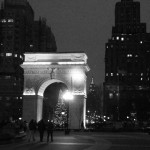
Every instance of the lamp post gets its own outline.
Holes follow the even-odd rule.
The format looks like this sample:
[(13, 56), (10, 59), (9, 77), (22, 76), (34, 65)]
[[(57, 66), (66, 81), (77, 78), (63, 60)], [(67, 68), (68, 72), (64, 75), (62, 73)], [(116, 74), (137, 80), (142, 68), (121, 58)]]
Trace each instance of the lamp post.
[(65, 134), (69, 134), (69, 127), (68, 129), (69, 123), (69, 101), (73, 100), (73, 96), (71, 92), (67, 91), (66, 91), (63, 96), (63, 98), (67, 103), (67, 124), (65, 132)]

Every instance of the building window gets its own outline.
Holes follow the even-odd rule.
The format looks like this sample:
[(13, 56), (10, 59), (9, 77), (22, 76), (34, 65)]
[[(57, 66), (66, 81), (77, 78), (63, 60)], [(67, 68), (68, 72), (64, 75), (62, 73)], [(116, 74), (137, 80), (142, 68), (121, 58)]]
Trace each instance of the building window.
[(10, 23), (14, 22), (14, 20), (12, 19), (8, 19), (9, 24)]
[(119, 40), (119, 37), (117, 35), (116, 39)]
[(2, 19), (1, 21), (2, 23), (6, 23), (6, 19)]
[(5, 79), (11, 79), (11, 76), (5, 76)]
[(113, 76), (113, 73), (111, 73), (111, 76)]
[(127, 54), (127, 57), (132, 57), (132, 54)]
[(124, 38), (122, 36), (121, 41), (124, 41)]
[(6, 53), (6, 56), (12, 56), (12, 53)]

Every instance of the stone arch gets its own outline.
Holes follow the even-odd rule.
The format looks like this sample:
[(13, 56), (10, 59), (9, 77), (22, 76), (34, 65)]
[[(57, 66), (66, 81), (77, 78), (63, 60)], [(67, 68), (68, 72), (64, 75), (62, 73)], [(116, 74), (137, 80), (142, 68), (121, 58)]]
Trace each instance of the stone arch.
[[(89, 70), (89, 68), (87, 64), (87, 58), (86, 54), (82, 53), (25, 53), (25, 60), (23, 64), (21, 66), (24, 70), (24, 80), (23, 103), (23, 119), (28, 121), (31, 119), (35, 119), (38, 121), (42, 118), (43, 98), (43, 94), (45, 90), (50, 84), (58, 82), (64, 83), (73, 94), (74, 96), (74, 100), (68, 104), (70, 109), (69, 114), (70, 123), (69, 121), (70, 128), (75, 129), (79, 129), (80, 127), (81, 122), (83, 121), (85, 127), (86, 113), (86, 75)], [(79, 82), (75, 79), (77, 78), (80, 73), (82, 77)], [(75, 77), (73, 79), (73, 75), (74, 73)], [(76, 72), (73, 71), (75, 70)]]
[(56, 79), (46, 79), (40, 86), (38, 89), (37, 93), (37, 95), (42, 96), (43, 96), (43, 94), (45, 90), (50, 84), (55, 83), (63, 83), (67, 86), (63, 81)]
[(43, 105), (43, 95), (46, 88), (50, 85), (54, 83), (64, 83), (66, 85), (65, 83), (60, 80), (54, 79), (46, 79), (45, 81), (40, 84), (37, 95), (38, 95), (37, 102), (37, 119), (36, 117), (37, 122), (41, 120), (42, 119)]

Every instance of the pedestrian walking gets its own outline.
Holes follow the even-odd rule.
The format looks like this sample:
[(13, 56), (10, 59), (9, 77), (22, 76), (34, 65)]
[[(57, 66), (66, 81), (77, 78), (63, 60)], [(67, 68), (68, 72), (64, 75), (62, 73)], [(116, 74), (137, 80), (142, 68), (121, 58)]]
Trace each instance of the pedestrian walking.
[(53, 133), (54, 127), (53, 120), (50, 121), (49, 120), (46, 127), (47, 131), (47, 142), (49, 142), (49, 136), (51, 136), (51, 142), (53, 142)]
[(81, 125), (81, 131), (84, 131), (84, 125), (82, 120)]
[(28, 140), (30, 143), (31, 138), (34, 142), (35, 140), (35, 134), (37, 126), (37, 124), (35, 120), (33, 119), (31, 119), (30, 123), (29, 121), (28, 130), (29, 130), (28, 133), (29, 131)]
[(38, 123), (38, 129), (40, 136), (40, 142), (43, 142), (43, 138), (45, 129), (46, 128), (45, 125), (44, 120), (42, 118)]

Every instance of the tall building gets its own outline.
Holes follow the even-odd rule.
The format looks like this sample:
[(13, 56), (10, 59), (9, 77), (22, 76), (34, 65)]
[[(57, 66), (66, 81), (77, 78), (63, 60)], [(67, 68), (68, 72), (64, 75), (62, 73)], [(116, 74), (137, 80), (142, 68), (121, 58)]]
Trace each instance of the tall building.
[(56, 44), (54, 36), (50, 28), (46, 23), (47, 22), (42, 20), (34, 21), (34, 12), (32, 8), (27, 0), (4, 0), (1, 5), (0, 14), (0, 111), (0, 118), (7, 117), (11, 115), (15, 119), (22, 116), (22, 103), (23, 81), (23, 70), (20, 66), (24, 60), (24, 52), (56, 52)]
[(34, 21), (33, 37), (33, 42), (34, 40), (33, 46), (35, 53), (36, 51), (41, 52), (56, 52), (57, 50), (57, 48), (55, 38), (53, 33), (52, 32), (50, 27), (48, 25), (47, 27), (46, 20), (45, 18), (39, 18), (39, 20), (38, 21)]
[(104, 94), (104, 113), (110, 116), (114, 119), (124, 120), (130, 117), (135, 119), (133, 120), (146, 120), (149, 118), (150, 110), (150, 50), (150, 34), (146, 32), (146, 23), (141, 23), (140, 18), (140, 2), (135, 2), (132, 0), (122, 0), (116, 3), (115, 10), (115, 25), (112, 29), (112, 35), (106, 44), (105, 57), (105, 71)]
[(92, 77), (88, 92), (87, 97), (87, 103), (86, 101), (87, 106), (87, 110), (88, 110), (92, 113), (93, 113), (98, 110), (98, 101), (101, 99), (98, 99), (98, 93), (97, 95), (98, 91), (98, 87), (97, 87), (94, 82), (94, 78)]

